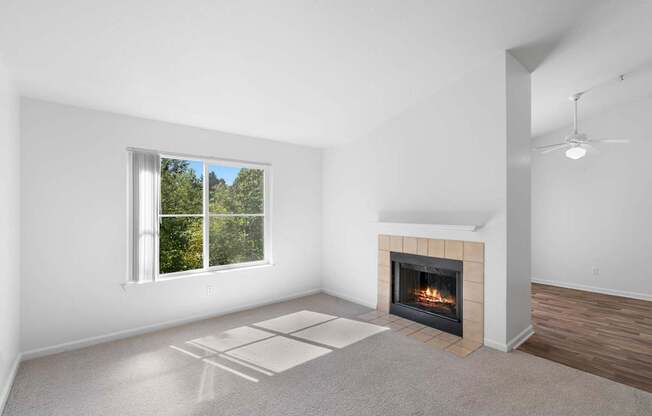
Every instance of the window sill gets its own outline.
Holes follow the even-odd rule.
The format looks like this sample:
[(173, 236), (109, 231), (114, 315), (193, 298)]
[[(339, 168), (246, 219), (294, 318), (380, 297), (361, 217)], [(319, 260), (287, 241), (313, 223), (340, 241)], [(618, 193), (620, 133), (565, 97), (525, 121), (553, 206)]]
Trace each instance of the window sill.
[(125, 289), (125, 287), (147, 285), (190, 278), (203, 277), (207, 277), (220, 274), (251, 270), (258, 269), (262, 269), (272, 267), (276, 264), (273, 263), (265, 262), (266, 263), (247, 265), (221, 268), (219, 269), (203, 271), (194, 271), (179, 273), (169, 276), (160, 276), (156, 281), (140, 282), (130, 282), (122, 283), (121, 286)]

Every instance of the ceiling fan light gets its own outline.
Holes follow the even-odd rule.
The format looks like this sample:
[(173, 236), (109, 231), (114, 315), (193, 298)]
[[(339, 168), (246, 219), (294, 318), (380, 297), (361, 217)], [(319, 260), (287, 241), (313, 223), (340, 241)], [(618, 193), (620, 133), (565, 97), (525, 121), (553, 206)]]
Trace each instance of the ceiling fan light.
[(585, 148), (579, 146), (575, 146), (568, 149), (565, 153), (566, 157), (575, 160), (579, 159), (585, 156), (587, 152)]

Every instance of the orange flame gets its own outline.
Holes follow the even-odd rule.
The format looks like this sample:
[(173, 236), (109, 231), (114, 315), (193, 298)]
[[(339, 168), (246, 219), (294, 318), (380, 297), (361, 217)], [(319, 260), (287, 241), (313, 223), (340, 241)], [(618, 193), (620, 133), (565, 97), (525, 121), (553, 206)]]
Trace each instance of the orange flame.
[(431, 288), (429, 287), (425, 290), (418, 290), (416, 295), (419, 302), (429, 304), (436, 303), (455, 304), (455, 298), (451, 295), (447, 296), (443, 296), (436, 288)]

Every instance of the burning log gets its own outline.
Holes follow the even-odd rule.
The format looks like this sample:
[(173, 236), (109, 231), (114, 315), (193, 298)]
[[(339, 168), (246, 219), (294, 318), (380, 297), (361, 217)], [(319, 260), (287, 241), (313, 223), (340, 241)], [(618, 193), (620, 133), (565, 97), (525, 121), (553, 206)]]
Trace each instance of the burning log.
[(432, 304), (455, 304), (455, 298), (451, 295), (446, 296), (441, 293), (438, 289), (429, 287), (425, 290), (418, 290), (416, 293), (416, 297), (419, 302), (427, 305)]

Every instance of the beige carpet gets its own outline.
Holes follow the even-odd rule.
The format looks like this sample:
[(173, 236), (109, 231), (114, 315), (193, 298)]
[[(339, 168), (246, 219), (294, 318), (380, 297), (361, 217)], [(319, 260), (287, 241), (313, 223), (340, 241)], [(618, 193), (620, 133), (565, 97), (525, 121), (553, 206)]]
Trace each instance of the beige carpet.
[[(205, 351), (186, 342), (303, 310), (308, 310), (343, 317), (356, 317), (369, 309), (325, 295), (316, 295), (159, 332), (29, 361), (21, 365), (3, 416), (26, 415), (285, 415), (591, 415), (652, 415), (652, 394), (648, 393), (520, 352), (505, 354), (485, 347), (463, 359), (392, 331), (374, 333), (355, 343), (332, 344), (328, 353), (317, 355), (280, 373), (239, 364), (218, 354), (204, 360)], [(292, 339), (292, 334), (278, 336)]]

